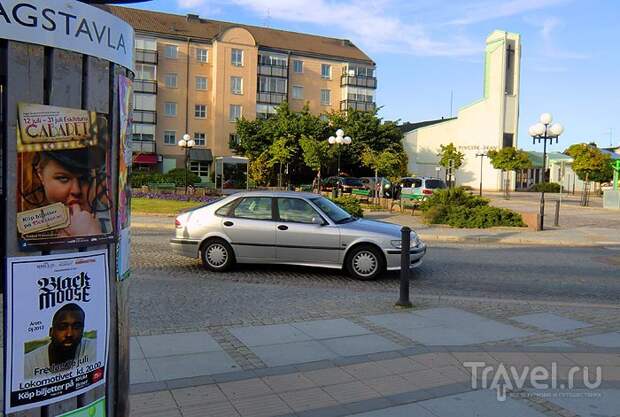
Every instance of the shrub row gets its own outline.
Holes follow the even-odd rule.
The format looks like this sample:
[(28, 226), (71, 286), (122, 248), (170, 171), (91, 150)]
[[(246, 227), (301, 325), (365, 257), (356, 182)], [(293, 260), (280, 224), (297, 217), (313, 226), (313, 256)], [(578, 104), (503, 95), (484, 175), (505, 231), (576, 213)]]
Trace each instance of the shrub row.
[[(186, 170), (182, 168), (178, 168), (172, 170), (165, 174), (144, 172), (132, 172), (130, 179), (131, 188), (138, 188), (149, 184), (150, 183), (174, 183), (177, 187), (181, 187), (185, 186), (185, 174)], [(187, 171), (187, 183), (191, 185), (192, 184), (201, 182), (201, 178), (196, 174), (190, 171)]]
[(539, 183), (535, 184), (532, 188), (532, 191), (537, 192), (555, 193), (559, 193), (561, 188), (560, 185), (561, 184), (549, 182), (545, 182), (543, 183)]
[(358, 199), (350, 195), (342, 196), (331, 200), (338, 205), (350, 214), (355, 217), (359, 218), (363, 217), (363, 210)]
[(497, 226), (514, 226), (521, 227), (525, 225), (520, 214), (507, 209), (489, 206), (489, 200), (478, 196), (472, 195), (467, 192), (462, 188), (453, 188), (455, 189), (436, 190), (434, 194), (426, 201), (421, 204), (421, 209), (426, 222), (433, 224), (447, 224), (454, 227), (463, 228), (485, 228)]

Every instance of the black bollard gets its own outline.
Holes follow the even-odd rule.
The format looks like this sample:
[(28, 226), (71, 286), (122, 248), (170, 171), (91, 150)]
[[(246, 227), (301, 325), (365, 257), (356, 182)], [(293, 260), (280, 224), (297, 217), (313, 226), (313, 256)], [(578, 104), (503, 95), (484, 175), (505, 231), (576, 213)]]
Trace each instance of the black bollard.
[(407, 308), (411, 308), (412, 304), (410, 300), (409, 291), (410, 260), (410, 248), (411, 230), (408, 226), (401, 227), (401, 258), (400, 281), (399, 299), (396, 303), (396, 307)]
[(558, 200), (556, 200), (555, 213), (554, 226), (559, 226), (560, 208), (560, 201)]

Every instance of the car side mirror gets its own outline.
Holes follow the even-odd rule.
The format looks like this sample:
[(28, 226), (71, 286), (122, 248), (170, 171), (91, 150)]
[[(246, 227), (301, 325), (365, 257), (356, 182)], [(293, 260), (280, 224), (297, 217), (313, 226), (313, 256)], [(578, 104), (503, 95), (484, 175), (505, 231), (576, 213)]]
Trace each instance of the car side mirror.
[(312, 223), (320, 226), (324, 226), (326, 224), (324, 220), (320, 217), (312, 217)]

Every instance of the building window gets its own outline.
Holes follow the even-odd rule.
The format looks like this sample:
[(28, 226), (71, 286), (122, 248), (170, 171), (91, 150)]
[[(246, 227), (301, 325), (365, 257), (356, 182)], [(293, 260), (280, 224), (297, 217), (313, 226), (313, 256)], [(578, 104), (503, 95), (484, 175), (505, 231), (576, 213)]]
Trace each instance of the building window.
[(303, 61), (299, 60), (293, 60), (293, 71), (296, 73), (303, 73)]
[(206, 118), (207, 113), (207, 109), (206, 105), (202, 104), (196, 104), (195, 107), (195, 117), (198, 118)]
[(178, 53), (178, 46), (174, 45), (165, 45), (164, 54), (165, 57), (169, 59), (177, 59)]
[(239, 135), (235, 133), (231, 133), (230, 135), (229, 133), (229, 144), (232, 145), (239, 145), (240, 143), (240, 139)]
[(196, 132), (195, 131), (194, 136), (195, 145), (200, 146), (205, 146), (206, 144), (206, 133), (202, 132)]
[(196, 79), (196, 87), (194, 87), (198, 90), (207, 90), (208, 84), (207, 77), (199, 76), (197, 76)]
[(202, 62), (208, 62), (208, 50), (203, 48), (196, 48), (196, 57), (197, 61)]
[(331, 79), (331, 65), (327, 64), (321, 64), (321, 77), (325, 79)]
[(293, 86), (292, 89), (292, 98), (295, 99), (303, 99), (303, 90), (304, 90), (302, 86)]
[(205, 161), (190, 161), (190, 171), (196, 174), (201, 177), (209, 177), (210, 163)]
[(259, 76), (259, 92), (273, 92), (285, 94), (287, 91), (287, 80), (282, 78), (275, 77)]
[(235, 66), (242, 66), (243, 64), (243, 50), (239, 49), (232, 49), (231, 52), (231, 64)]
[(177, 114), (177, 103), (173, 102), (166, 102), (165, 105), (165, 110), (164, 112), (166, 116), (176, 116)]
[(165, 75), (165, 86), (168, 88), (177, 88), (177, 74), (171, 73)]
[(156, 73), (156, 69), (155, 65), (145, 64), (136, 64), (136, 74), (135, 78), (142, 80), (155, 80)]
[(242, 106), (240, 105), (235, 105), (231, 104), (229, 108), (229, 121), (233, 121), (233, 122), (242, 117)]
[(321, 105), (331, 105), (331, 90), (327, 89), (321, 89)]
[(321, 121), (326, 122), (328, 122), (329, 119), (327, 115), (325, 114), (321, 114), (319, 117)]
[(165, 131), (164, 134), (164, 144), (169, 145), (176, 145), (176, 131)]
[(243, 82), (242, 77), (232, 76), (231, 79), (231, 93), (234, 94), (239, 95), (243, 94)]

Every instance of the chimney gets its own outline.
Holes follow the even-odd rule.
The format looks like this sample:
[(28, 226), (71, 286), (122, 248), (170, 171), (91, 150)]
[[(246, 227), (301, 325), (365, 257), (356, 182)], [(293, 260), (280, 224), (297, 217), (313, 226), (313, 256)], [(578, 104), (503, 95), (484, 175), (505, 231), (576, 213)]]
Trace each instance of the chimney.
[(195, 14), (187, 14), (186, 18), (188, 22), (200, 22), (200, 18), (199, 15)]
[(342, 39), (341, 42), (342, 46), (352, 46), (352, 42), (351, 44), (350, 40), (346, 39)]

